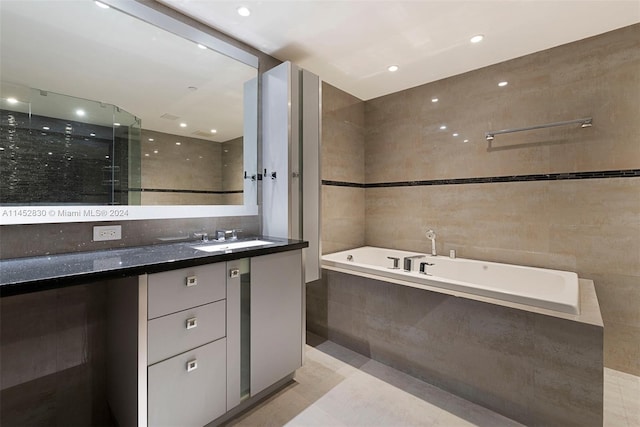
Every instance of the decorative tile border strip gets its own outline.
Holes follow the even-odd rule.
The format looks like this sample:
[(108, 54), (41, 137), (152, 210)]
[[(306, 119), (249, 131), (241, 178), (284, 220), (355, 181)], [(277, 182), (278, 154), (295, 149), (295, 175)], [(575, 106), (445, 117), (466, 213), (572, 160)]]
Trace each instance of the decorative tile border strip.
[(366, 188), (366, 184), (348, 182), (338, 181), (326, 180), (322, 180), (322, 185), (337, 186), (345, 187)]
[(492, 183), (518, 182), (537, 181), (571, 180), (588, 179), (621, 178), (640, 177), (640, 169), (631, 169), (627, 170), (618, 170), (564, 173), (522, 175), (487, 177), (465, 178), (430, 180), (371, 183), (363, 184), (338, 181), (323, 180), (322, 185), (362, 188), (374, 188), (397, 187), (418, 186), (441, 185), (477, 184)]
[(145, 192), (168, 193), (179, 193), (202, 194), (236, 194), (243, 193), (243, 190), (220, 191), (210, 190), (196, 190), (174, 189), (166, 189), (144, 188), (130, 188), (127, 192)]

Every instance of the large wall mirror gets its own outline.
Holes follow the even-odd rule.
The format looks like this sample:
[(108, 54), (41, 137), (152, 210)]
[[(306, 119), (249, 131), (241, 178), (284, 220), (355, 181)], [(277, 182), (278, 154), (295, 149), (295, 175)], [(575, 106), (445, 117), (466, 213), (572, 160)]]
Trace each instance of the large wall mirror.
[(1, 55), (0, 118), (0, 224), (13, 224), (242, 215), (257, 215), (257, 155), (257, 57), (136, 1), (107, 0), (101, 5), (91, 0), (59, 1), (17, 0), (0, 2)]

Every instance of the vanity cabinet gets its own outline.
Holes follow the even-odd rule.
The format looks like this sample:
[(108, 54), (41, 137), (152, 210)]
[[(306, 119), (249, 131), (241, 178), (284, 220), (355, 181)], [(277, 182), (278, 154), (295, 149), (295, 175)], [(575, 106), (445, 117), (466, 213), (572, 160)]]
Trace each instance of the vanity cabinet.
[(304, 340), (303, 331), (304, 290), (301, 249), (285, 251), (151, 274), (136, 277), (112, 282), (109, 287), (108, 344), (108, 383), (109, 405), (120, 426), (165, 426), (198, 427), (226, 417), (249, 406), (289, 378), (302, 365)]
[(251, 385), (251, 394), (255, 395), (302, 366), (303, 350), (303, 308), (302, 263), (300, 251), (291, 251), (252, 258), (251, 263)]
[(154, 274), (147, 276), (147, 287), (148, 303), (147, 342), (148, 426), (170, 426), (197, 427), (202, 426), (226, 412), (226, 302), (225, 262)]

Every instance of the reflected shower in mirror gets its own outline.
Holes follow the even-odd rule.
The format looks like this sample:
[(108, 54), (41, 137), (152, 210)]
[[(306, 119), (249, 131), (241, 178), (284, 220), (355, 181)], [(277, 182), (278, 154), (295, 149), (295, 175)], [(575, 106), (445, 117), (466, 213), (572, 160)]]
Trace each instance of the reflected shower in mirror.
[(256, 68), (248, 65), (111, 8), (100, 8), (92, 1), (49, 2), (26, 0), (1, 2), (1, 75), (0, 170), (0, 206), (60, 205), (245, 205), (245, 156), (256, 156), (255, 120), (245, 120), (246, 111), (257, 109)]

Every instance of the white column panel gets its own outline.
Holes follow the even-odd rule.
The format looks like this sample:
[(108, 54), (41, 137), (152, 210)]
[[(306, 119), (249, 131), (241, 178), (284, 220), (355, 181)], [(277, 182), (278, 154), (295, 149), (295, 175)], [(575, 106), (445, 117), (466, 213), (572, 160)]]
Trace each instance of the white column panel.
[(319, 77), (303, 69), (301, 73), (302, 93), (302, 168), (303, 202), (302, 206), (303, 228), (302, 239), (309, 241), (309, 247), (303, 250), (305, 258), (305, 283), (320, 279), (320, 264), (321, 244), (320, 233), (321, 201), (320, 197), (321, 185), (320, 177), (321, 117), (321, 85)]
[(289, 237), (289, 189), (288, 185), (289, 167), (289, 148), (291, 140), (291, 64), (286, 62), (264, 73), (262, 77), (262, 97), (263, 165), (263, 234), (268, 236), (285, 238)]

